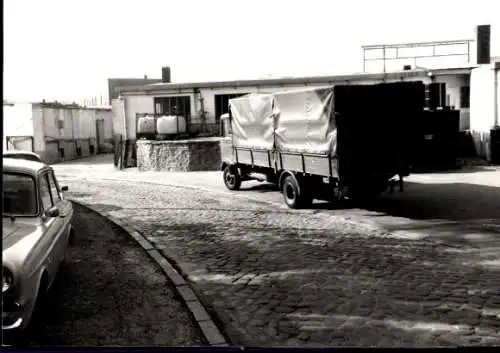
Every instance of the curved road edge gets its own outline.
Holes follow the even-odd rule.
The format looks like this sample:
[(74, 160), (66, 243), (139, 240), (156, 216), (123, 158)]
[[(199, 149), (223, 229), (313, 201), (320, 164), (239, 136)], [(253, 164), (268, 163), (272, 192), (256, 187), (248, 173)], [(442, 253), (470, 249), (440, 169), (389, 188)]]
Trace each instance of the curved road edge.
[(174, 285), (176, 291), (180, 296), (188, 309), (193, 316), (197, 324), (200, 328), (207, 342), (212, 346), (229, 346), (228, 341), (216, 324), (191, 287), (179, 272), (178, 272), (167, 258), (160, 254), (148, 240), (130, 224), (113, 216), (107, 212), (102, 212), (91, 206), (76, 200), (68, 196), (70, 201), (88, 209), (106, 218), (121, 228), (135, 240), (140, 246), (155, 262), (162, 270), (167, 277)]

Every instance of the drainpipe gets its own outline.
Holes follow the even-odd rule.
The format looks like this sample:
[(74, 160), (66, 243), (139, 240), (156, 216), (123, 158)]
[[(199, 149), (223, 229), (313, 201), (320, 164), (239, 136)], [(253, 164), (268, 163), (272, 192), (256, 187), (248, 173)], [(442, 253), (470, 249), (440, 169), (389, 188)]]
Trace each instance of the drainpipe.
[[(194, 101), (195, 107), (194, 107), (195, 112), (199, 111), (200, 127), (203, 133), (204, 132), (205, 126), (205, 118), (204, 103), (203, 98), (199, 89), (200, 88), (194, 88), (193, 91)], [(199, 103), (199, 110), (195, 109), (197, 108), (197, 100)]]
[(123, 129), (124, 127), (123, 139), (121, 143), (122, 144), (121, 149), (121, 158), (120, 169), (124, 169), (125, 167), (125, 159), (126, 153), (125, 155), (127, 136), (128, 138), (127, 131), (127, 126), (126, 109), (125, 104), (126, 106), (126, 101), (125, 97), (121, 96), (120, 98), (123, 102), (122, 106), (123, 120)]
[(494, 116), (494, 127), (495, 127), (499, 126), (498, 111), (498, 71), (500, 64), (495, 62), (494, 67)]
[(124, 96), (120, 97), (123, 103), (122, 105), (123, 123), (124, 132), (123, 133), (124, 140), (127, 140), (128, 135), (127, 134), (127, 124), (126, 113), (126, 109), (125, 104), (126, 106), (126, 100)]

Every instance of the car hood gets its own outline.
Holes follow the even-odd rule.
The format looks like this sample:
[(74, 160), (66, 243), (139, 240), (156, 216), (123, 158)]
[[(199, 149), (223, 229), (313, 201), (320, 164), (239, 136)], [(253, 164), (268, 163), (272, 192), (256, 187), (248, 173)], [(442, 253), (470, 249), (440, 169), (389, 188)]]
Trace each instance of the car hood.
[(4, 219), (2, 239), (2, 249), (4, 253), (17, 244), (29, 248), (31, 243), (36, 240), (41, 232), (39, 228), (35, 225), (12, 222), (8, 223), (9, 221), (5, 222), (5, 219)]

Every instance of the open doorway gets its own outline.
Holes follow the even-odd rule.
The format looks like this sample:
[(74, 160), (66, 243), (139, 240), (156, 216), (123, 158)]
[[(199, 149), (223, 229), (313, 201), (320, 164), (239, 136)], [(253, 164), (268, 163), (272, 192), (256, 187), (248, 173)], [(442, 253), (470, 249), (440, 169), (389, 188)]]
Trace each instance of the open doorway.
[(232, 99), (240, 97), (249, 93), (240, 93), (238, 94), (223, 94), (215, 95), (215, 117), (217, 124), (218, 122), (219, 124), (221, 115), (225, 114), (229, 112), (228, 106), (229, 104), (229, 100)]

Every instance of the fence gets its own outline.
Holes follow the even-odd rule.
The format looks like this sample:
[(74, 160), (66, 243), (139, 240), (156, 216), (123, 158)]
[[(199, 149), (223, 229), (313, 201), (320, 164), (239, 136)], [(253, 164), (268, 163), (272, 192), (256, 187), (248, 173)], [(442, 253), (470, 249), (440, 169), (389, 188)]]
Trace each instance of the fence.
[[(177, 132), (170, 134), (159, 134), (157, 127), (157, 123), (158, 119), (165, 116), (164, 114), (136, 113), (136, 139), (167, 140), (186, 139), (204, 137), (214, 137), (221, 136), (221, 122), (208, 123), (204, 122), (198, 117), (195, 119), (186, 119), (186, 132), (179, 132), (179, 126), (177, 123)], [(139, 133), (139, 119), (147, 116), (154, 118), (154, 131), (150, 133)]]

